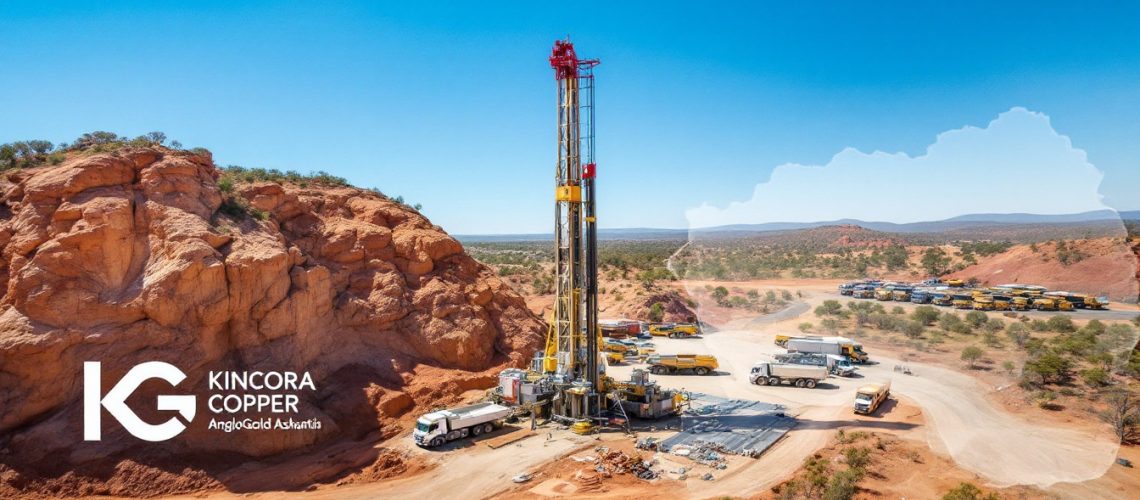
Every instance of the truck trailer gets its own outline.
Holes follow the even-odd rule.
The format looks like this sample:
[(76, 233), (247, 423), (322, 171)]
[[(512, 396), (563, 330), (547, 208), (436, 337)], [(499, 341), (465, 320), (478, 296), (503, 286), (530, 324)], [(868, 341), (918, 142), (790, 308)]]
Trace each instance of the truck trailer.
[(815, 388), (820, 381), (827, 379), (828, 372), (826, 367), (820, 366), (784, 363), (774, 363), (762, 362), (753, 366), (750, 375), (750, 382), (757, 385), (780, 385), (786, 383), (800, 387)]
[(862, 349), (861, 345), (849, 339), (838, 337), (822, 337), (818, 338), (791, 338), (787, 340), (786, 347), (789, 352), (812, 353), (831, 354), (845, 356), (853, 362), (864, 363), (868, 361), (869, 357)]
[(511, 414), (511, 408), (492, 403), (480, 403), (472, 405), (436, 411), (418, 417), (413, 434), (413, 438), (416, 444), (422, 447), (438, 447), (446, 442), (491, 432), (496, 427), (500, 426), (503, 420)]
[(822, 366), (826, 367), (830, 373), (839, 376), (848, 377), (853, 375), (856, 369), (847, 357), (838, 355), (828, 354), (789, 352), (791, 353), (777, 354), (774, 357), (777, 362), (783, 363)]

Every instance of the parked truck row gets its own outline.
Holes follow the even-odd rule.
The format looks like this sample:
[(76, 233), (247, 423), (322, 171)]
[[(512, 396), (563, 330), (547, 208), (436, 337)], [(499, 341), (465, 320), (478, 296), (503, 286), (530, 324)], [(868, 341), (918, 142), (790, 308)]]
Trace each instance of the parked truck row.
[(1014, 311), (1036, 310), (1051, 311), (1064, 311), (1076, 309), (1087, 309), (1102, 310), (1108, 307), (1108, 298), (1064, 291), (1051, 291), (1042, 286), (1021, 284), (1006, 284), (989, 287), (969, 287), (960, 280), (949, 280), (945, 282), (938, 279), (930, 279), (918, 284), (867, 280), (850, 282), (839, 285), (839, 293), (857, 298), (907, 302), (977, 310)]

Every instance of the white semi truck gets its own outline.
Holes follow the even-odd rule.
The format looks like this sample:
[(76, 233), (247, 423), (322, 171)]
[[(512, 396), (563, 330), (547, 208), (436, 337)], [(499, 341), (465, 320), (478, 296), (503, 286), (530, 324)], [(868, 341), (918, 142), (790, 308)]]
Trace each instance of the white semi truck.
[(413, 438), (417, 445), (424, 447), (436, 447), (453, 440), (489, 433), (511, 414), (510, 408), (492, 403), (480, 403), (457, 408), (440, 410), (428, 413), (418, 418), (413, 433)]
[(750, 382), (757, 385), (779, 385), (787, 383), (800, 387), (814, 388), (821, 381), (826, 379), (828, 375), (828, 369), (824, 366), (783, 363), (774, 363), (762, 362), (753, 366), (750, 375)]

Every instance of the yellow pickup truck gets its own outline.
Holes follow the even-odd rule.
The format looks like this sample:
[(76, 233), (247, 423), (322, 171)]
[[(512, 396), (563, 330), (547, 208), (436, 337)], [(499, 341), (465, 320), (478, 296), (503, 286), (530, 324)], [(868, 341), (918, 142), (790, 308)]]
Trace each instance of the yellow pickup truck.
[(655, 354), (647, 357), (646, 362), (650, 367), (650, 372), (654, 374), (673, 374), (679, 372), (690, 372), (697, 375), (706, 375), (716, 370), (719, 366), (715, 356), (693, 354), (659, 355)]

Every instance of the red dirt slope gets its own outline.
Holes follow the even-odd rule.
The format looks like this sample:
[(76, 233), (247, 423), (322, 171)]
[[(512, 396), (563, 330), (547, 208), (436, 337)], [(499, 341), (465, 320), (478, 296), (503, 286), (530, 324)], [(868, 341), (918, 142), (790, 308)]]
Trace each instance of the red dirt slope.
[(1084, 256), (1079, 261), (1063, 265), (1058, 257), (1057, 243), (1038, 243), (1035, 251), (1028, 245), (1017, 245), (1000, 254), (980, 259), (979, 263), (947, 276), (947, 278), (976, 278), (985, 284), (1020, 283), (1041, 285), (1053, 289), (1107, 296), (1114, 301), (1136, 302), (1138, 294), (1137, 258), (1128, 244), (1118, 238), (1102, 238), (1087, 240), (1068, 240), (1066, 246)]

